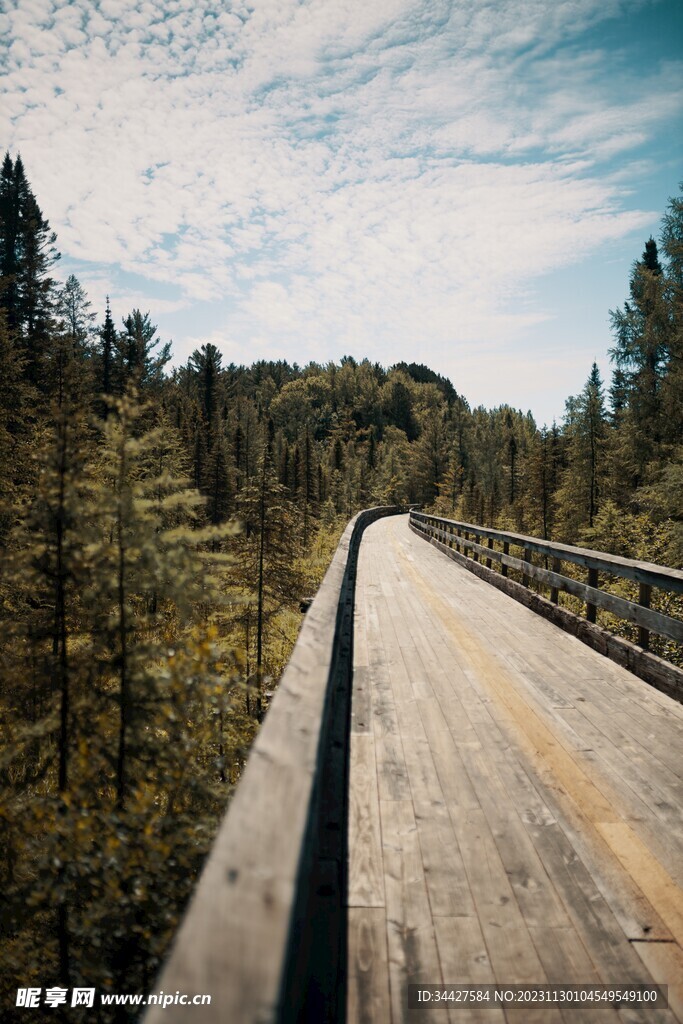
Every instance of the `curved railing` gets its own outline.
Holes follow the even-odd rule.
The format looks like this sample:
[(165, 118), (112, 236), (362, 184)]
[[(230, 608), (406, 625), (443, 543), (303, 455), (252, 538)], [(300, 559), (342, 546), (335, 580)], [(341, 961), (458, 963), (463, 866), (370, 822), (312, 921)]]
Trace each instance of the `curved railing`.
[(196, 888), (155, 991), (211, 996), (211, 1006), (173, 1005), (148, 1009), (144, 1024), (169, 1024), (180, 1021), (208, 1024), (313, 1020), (322, 1022), (344, 1020), (346, 821), (349, 709), (352, 666), (353, 601), (358, 550), (363, 530), (377, 518), (405, 511), (395, 506), (362, 511), (348, 524), (327, 573), (307, 613), (296, 644)]
[[(682, 671), (647, 652), (651, 632), (683, 644), (683, 621), (650, 608), (652, 588), (674, 594), (683, 594), (683, 571), (578, 547), (412, 511), (410, 515), (411, 528), (476, 573), (570, 631), (592, 646), (679, 699), (683, 698)], [(597, 607), (638, 626), (638, 645), (634, 645), (595, 626)], [(638, 603), (600, 589), (600, 573), (639, 583)], [(559, 606), (559, 592), (570, 594), (585, 603), (585, 621)], [(582, 567), (588, 571), (585, 583), (562, 573), (563, 561)], [(531, 578), (550, 589), (550, 600), (528, 590)], [(507, 579), (508, 568), (515, 570), (522, 575), (521, 584)], [(540, 555), (545, 565), (534, 564), (534, 555)], [(491, 572), (494, 561), (500, 565), (500, 573)], [(517, 549), (521, 558), (510, 553), (510, 549)]]

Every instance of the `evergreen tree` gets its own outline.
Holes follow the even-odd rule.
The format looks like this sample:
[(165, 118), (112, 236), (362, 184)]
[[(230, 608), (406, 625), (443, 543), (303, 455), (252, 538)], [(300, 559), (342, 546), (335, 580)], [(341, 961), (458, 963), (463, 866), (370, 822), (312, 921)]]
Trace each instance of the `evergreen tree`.
[[(214, 344), (206, 344), (192, 354), (189, 360), (188, 366), (191, 372), (196, 375), (200, 400), (200, 405), (207, 428), (211, 429), (218, 411), (219, 392), (222, 356)], [(211, 436), (209, 433), (208, 443), (209, 451), (211, 448)]]
[(256, 651), (255, 663), (256, 713), (260, 720), (264, 709), (263, 696), (264, 680), (268, 667), (265, 656), (268, 625), (283, 607), (302, 593), (302, 577), (296, 562), (298, 552), (295, 507), (289, 499), (285, 488), (278, 482), (267, 437), (262, 438), (256, 475), (243, 488), (238, 497), (238, 516), (244, 527), (243, 533), (234, 544), (236, 560), (229, 576), (245, 597), (238, 615), (243, 627), (247, 660), (250, 655), (250, 643), (255, 641)]
[(565, 471), (557, 494), (559, 526), (562, 539), (577, 541), (581, 539), (582, 531), (585, 527), (591, 527), (599, 508), (605, 477), (605, 457), (608, 429), (602, 382), (597, 364), (594, 363), (584, 389), (578, 398), (568, 400), (566, 424), (568, 466)]
[(683, 194), (670, 199), (663, 221), (662, 238), (662, 248), (666, 261), (666, 270), (663, 284), (669, 319), (668, 345), (669, 357), (667, 368), (661, 384), (662, 441), (675, 450), (683, 440)]
[(16, 335), (24, 351), (27, 378), (32, 385), (46, 391), (48, 383), (44, 365), (53, 326), (54, 298), (54, 282), (49, 275), (50, 269), (59, 256), (55, 248), (56, 237), (45, 219), (26, 178), (22, 161), (18, 155), (14, 163), (7, 152), (0, 173), (0, 307), (5, 308), (9, 332)]
[(124, 386), (133, 385), (143, 393), (158, 392), (163, 376), (163, 371), (170, 358), (170, 343), (164, 343), (159, 352), (153, 351), (162, 343), (156, 338), (157, 328), (151, 323), (149, 313), (142, 314), (137, 308), (123, 320), (124, 331), (116, 340), (118, 360), (118, 371)]
[(99, 338), (96, 348), (97, 356), (96, 391), (102, 396), (98, 403), (98, 410), (104, 419), (108, 415), (110, 406), (106, 399), (119, 392), (117, 377), (117, 337), (111, 313), (109, 297), (107, 295), (104, 324), (99, 331)]
[(26, 379), (24, 356), (8, 330), (5, 313), (0, 307), (0, 551), (4, 547), (10, 530), (17, 517), (21, 515), (21, 502), (30, 503), (30, 485), (34, 482), (35, 468), (32, 459), (32, 442), (37, 394)]
[(669, 306), (666, 300), (665, 284), (655, 242), (649, 238), (642, 259), (633, 266), (630, 283), (630, 299), (622, 308), (610, 313), (616, 344), (609, 354), (622, 372), (626, 383), (627, 415), (632, 423), (632, 446), (629, 454), (634, 472), (634, 486), (647, 479), (647, 465), (655, 453), (664, 429), (661, 396), (662, 382), (668, 370), (671, 342), (671, 323)]
[(83, 348), (93, 331), (93, 324), (97, 315), (91, 311), (91, 304), (84, 289), (75, 276), (71, 273), (63, 286), (57, 291), (56, 302), (56, 313), (63, 318), (66, 333), (75, 343)]

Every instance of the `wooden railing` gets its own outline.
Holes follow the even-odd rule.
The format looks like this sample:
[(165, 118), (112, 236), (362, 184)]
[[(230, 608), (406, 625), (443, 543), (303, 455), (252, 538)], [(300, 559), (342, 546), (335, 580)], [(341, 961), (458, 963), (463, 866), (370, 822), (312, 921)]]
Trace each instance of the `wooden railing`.
[[(411, 520), (422, 532), (463, 553), (471, 550), (474, 561), (485, 560), (489, 569), (493, 560), (500, 563), (504, 577), (509, 567), (523, 574), (523, 585), (527, 586), (531, 577), (550, 588), (552, 601), (557, 604), (559, 591), (570, 594), (585, 603), (587, 621), (595, 622), (597, 607), (604, 608), (617, 617), (636, 624), (640, 631), (640, 646), (647, 649), (650, 631), (683, 643), (683, 622), (649, 608), (652, 587), (683, 595), (683, 571), (668, 568), (595, 551), (427, 515), (419, 512), (411, 512)], [(602, 570), (612, 576), (639, 582), (639, 602), (635, 603), (599, 589), (599, 574)], [(587, 568), (587, 582), (583, 583), (560, 573), (562, 560)], [(530, 558), (533, 551), (553, 561), (553, 571), (534, 564)], [(519, 547), (525, 552), (521, 559), (508, 554), (511, 546)], [(502, 545), (502, 551), (494, 548), (495, 541)], [(480, 542), (483, 538), (488, 542), (486, 547)]]
[(148, 1010), (144, 1024), (229, 1024), (314, 1020), (322, 1022), (344, 1020), (346, 813), (354, 590), (358, 550), (363, 530), (377, 518), (405, 511), (395, 506), (362, 511), (348, 524), (324, 580), (307, 613), (296, 644), (210, 854), (166, 964), (154, 987), (155, 992), (211, 995), (211, 1006), (172, 1005)]
[[(585, 619), (590, 624), (596, 623), (596, 609), (601, 608), (618, 618), (634, 624), (638, 630), (638, 645), (642, 652), (648, 652), (651, 632), (683, 644), (683, 621), (649, 607), (653, 588), (672, 594), (683, 594), (683, 571), (563, 544), (411, 511), (410, 524), (413, 529), (449, 553), (454, 551), (469, 561), (491, 570), (495, 561), (500, 567), (500, 575), (486, 577), (504, 589), (511, 590), (500, 583), (500, 577), (506, 578), (511, 568), (521, 574), (521, 586), (528, 589), (531, 579), (550, 589), (549, 602), (557, 607), (560, 592), (571, 595), (585, 604)], [(638, 586), (638, 602), (631, 601), (601, 588), (600, 574), (636, 582)], [(582, 567), (586, 572), (586, 582), (580, 581), (562, 573), (562, 562)], [(640, 658), (638, 664), (654, 666), (654, 661)], [(544, 565), (534, 564), (534, 555), (541, 556)], [(582, 640), (596, 634), (583, 632)], [(518, 549), (520, 557), (510, 553), (510, 549)], [(629, 662), (634, 671), (642, 672)], [(566, 622), (556, 619), (561, 626)], [(674, 687), (681, 685), (674, 680)]]

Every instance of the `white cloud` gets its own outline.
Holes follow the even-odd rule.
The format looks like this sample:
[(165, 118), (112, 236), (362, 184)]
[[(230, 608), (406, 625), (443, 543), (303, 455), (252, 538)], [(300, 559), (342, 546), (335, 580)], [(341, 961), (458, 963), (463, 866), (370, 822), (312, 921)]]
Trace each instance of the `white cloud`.
[(178, 289), (184, 302), (229, 299), (228, 333), (263, 345), (342, 346), (404, 353), (410, 344), (450, 345), (516, 338), (546, 314), (512, 302), (538, 278), (649, 222), (652, 214), (625, 209), (625, 184), (607, 161), (640, 145), (681, 110), (680, 67), (666, 64), (648, 78), (616, 61), (612, 74), (605, 74), (608, 55), (581, 44), (581, 33), (603, 19), (640, 6), (632, 0), (494, 0), (473, 4), (466, 0), (252, 0), (223, 10), (211, 0), (81, 0), (12, 0), (0, 19), (10, 43), (0, 128), (13, 150), (21, 149), (31, 181), (66, 253), (79, 261), (119, 265), (123, 270)]

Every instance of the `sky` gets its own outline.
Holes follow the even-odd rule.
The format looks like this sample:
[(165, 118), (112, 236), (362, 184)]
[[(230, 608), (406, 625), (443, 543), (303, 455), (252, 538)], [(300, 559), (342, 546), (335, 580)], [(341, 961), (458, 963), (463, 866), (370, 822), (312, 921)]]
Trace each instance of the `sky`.
[(149, 313), (180, 363), (207, 341), (219, 346), (225, 363), (283, 358), (301, 365), (352, 355), (389, 365), (401, 360), (425, 363), (449, 378), (471, 405), (507, 404), (533, 413), (539, 423), (562, 419), (565, 397), (581, 390), (594, 360), (609, 375), (610, 312), (627, 298), (629, 273), (683, 178), (683, 4), (675, 0), (179, 0), (0, 0), (0, 146), (22, 156), (33, 190), (59, 239), (61, 276), (75, 272), (101, 317), (107, 293), (117, 322), (136, 306)]

